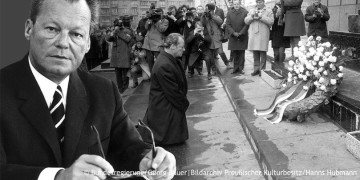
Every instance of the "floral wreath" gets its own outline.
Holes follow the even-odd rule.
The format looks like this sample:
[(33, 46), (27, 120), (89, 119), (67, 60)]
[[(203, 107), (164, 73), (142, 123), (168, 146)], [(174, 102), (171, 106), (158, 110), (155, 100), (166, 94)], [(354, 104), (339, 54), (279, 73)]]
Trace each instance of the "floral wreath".
[(271, 123), (279, 123), (284, 117), (290, 120), (296, 120), (300, 122), (304, 121), (307, 115), (317, 110), (322, 105), (328, 103), (328, 99), (335, 95), (338, 91), (338, 88), (342, 81), (343, 77), (343, 66), (344, 60), (338, 57), (337, 47), (332, 47), (330, 42), (322, 43), (319, 36), (315, 39), (311, 35), (305, 45), (300, 41), (297, 47), (294, 48), (294, 53), (295, 61), (289, 61), (289, 71), (287, 79), (282, 83), (282, 87), (275, 97), (270, 107), (260, 110), (255, 109), (254, 114), (262, 116)]

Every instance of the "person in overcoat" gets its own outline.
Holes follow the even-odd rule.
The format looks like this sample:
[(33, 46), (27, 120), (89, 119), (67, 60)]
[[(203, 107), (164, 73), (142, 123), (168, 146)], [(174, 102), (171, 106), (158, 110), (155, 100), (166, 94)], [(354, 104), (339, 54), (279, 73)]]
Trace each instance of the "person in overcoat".
[(298, 43), (300, 40), (300, 36), (302, 36), (306, 34), (305, 27), (304, 15), (303, 14), (301, 8), (303, 1), (304, 0), (283, 0), (285, 16), (284, 23), (285, 28), (284, 31), (284, 36), (289, 37), (290, 37), (290, 41), (291, 45), (292, 55), (291, 59), (293, 59), (294, 51), (293, 52), (294, 47), (298, 45)]
[[(201, 21), (204, 27), (204, 32), (207, 32), (210, 36), (212, 41), (209, 44), (209, 46), (211, 54), (211, 59), (209, 62), (211, 67), (213, 68), (214, 66), (214, 61), (217, 54), (219, 50), (222, 46), (222, 41), (221, 32), (222, 34), (220, 27), (222, 25), (223, 21), (219, 16), (214, 13), (215, 7), (215, 5), (210, 3), (205, 6), (206, 8), (204, 15), (202, 16), (200, 21)], [(207, 78), (211, 78), (211, 75), (210, 77)]]
[(265, 4), (264, 0), (256, 0), (257, 5), (256, 5), (255, 9), (250, 10), (248, 14), (245, 19), (245, 23), (249, 25), (248, 34), (249, 32), (248, 50), (253, 51), (254, 61), (254, 71), (250, 74), (253, 76), (257, 75), (261, 75), (260, 71), (266, 68), (266, 53), (268, 50), (268, 45), (270, 34), (270, 28), (274, 21), (272, 10), (267, 8)]
[(232, 51), (234, 64), (234, 68), (232, 73), (237, 73), (244, 74), (243, 68), (244, 70), (245, 54), (245, 50), (247, 49), (248, 43), (248, 30), (249, 26), (246, 24), (244, 20), (248, 13), (248, 11), (240, 6), (240, 2), (237, 0), (238, 1), (233, 1), (234, 9), (232, 9), (227, 13), (226, 22), (226, 30), (229, 37), (228, 50)]
[[(187, 11), (183, 17), (178, 20), (179, 26), (182, 30), (182, 34), (180, 35), (183, 35), (185, 40), (188, 37), (190, 32), (194, 30), (194, 16), (192, 12), (191, 11)], [(189, 63), (189, 58), (190, 52), (189, 47), (187, 43), (185, 43), (185, 50), (182, 57), (183, 67), (184, 70), (185, 72), (188, 67)]]
[[(223, 9), (217, 6), (216, 5), (217, 5), (216, 0), (211, 0), (208, 2), (215, 5), (215, 6), (214, 14), (218, 16), (222, 19), (223, 23), (221, 26), (220, 24), (220, 29), (222, 30), (224, 29), (223, 26), (224, 25), (225, 21), (225, 14)], [(224, 63), (227, 67), (229, 69), (231, 69), (232, 68), (229, 63), (229, 61), (223, 49), (223, 45), (221, 43), (221, 46), (216, 53), (216, 57), (215, 55), (216, 58), (218, 54), (219, 54)]]
[(146, 54), (146, 50), (142, 48), (143, 38), (142, 36), (138, 35), (135, 36), (136, 40), (136, 44), (133, 45), (131, 53), (132, 65), (130, 73), (132, 78), (133, 78), (133, 86), (130, 88), (135, 88), (139, 85), (138, 82), (138, 74), (141, 73), (142, 73), (143, 77), (143, 80), (146, 80), (150, 78), (150, 74), (147, 73), (148, 65), (146, 61), (145, 62)]
[[(127, 75), (129, 68), (130, 70), (131, 64), (130, 54), (131, 52), (131, 47), (135, 44), (134, 33), (132, 29), (128, 26), (116, 26), (116, 28), (112, 35), (107, 40), (113, 42), (112, 54), (111, 55), (110, 66), (115, 68), (116, 77), (119, 90), (122, 94), (128, 87), (129, 83), (129, 78)], [(130, 25), (130, 21), (127, 17), (123, 19), (123, 24), (127, 24)]]
[(321, 4), (321, 0), (315, 0), (313, 4), (307, 7), (305, 17), (305, 21), (309, 22), (307, 35), (310, 36), (314, 36), (314, 37), (318, 36), (322, 37), (322, 41), (328, 41), (328, 35), (327, 26), (326, 22), (330, 19), (330, 15), (329, 14), (328, 9), (325, 5)]
[[(161, 51), (154, 65), (151, 76), (151, 83), (149, 97), (149, 103), (147, 111), (144, 118), (144, 122), (152, 129), (156, 144), (161, 145), (168, 145), (181, 143), (188, 139), (188, 130), (186, 117), (185, 113), (189, 105), (189, 102), (187, 98), (187, 81), (182, 66), (182, 61), (177, 57), (181, 57), (184, 50), (184, 39), (179, 33), (171, 33), (165, 40), (164, 47), (164, 51)], [(143, 136), (145, 142), (151, 142), (151, 139), (145, 138), (149, 136)]]
[(284, 25), (279, 25), (279, 19), (281, 18), (282, 8), (281, 10), (280, 0), (278, 0), (272, 10), (273, 12), (274, 18), (274, 22), (272, 26), (271, 31), (270, 38), (274, 54), (274, 62), (277, 63), (282, 66), (284, 65), (283, 63), (285, 60), (286, 56), (285, 52), (285, 48), (289, 48), (290, 46), (290, 38), (284, 36)]
[(194, 73), (194, 69), (201, 64), (202, 60), (204, 59), (206, 63), (206, 65), (208, 72), (208, 77), (209, 81), (211, 78), (211, 74), (210, 57), (211, 53), (208, 45), (211, 41), (211, 38), (204, 28), (200, 20), (195, 23), (195, 30), (191, 31), (189, 35), (186, 39), (186, 44), (188, 44), (190, 54), (189, 57), (189, 64), (190, 76), (188, 77), (192, 77)]
[[(149, 65), (150, 71), (151, 72), (154, 64), (154, 60), (159, 54), (161, 49), (160, 45), (161, 46), (165, 37), (165, 34), (164, 34), (167, 29), (169, 25), (169, 21), (166, 19), (162, 19), (163, 9), (159, 8), (154, 11), (157, 15), (154, 15), (158, 17), (149, 18), (146, 23), (145, 25), (145, 29), (147, 30), (144, 41), (143, 45), (143, 49), (147, 49), (146, 55), (146, 59)], [(155, 14), (151, 15), (149, 16), (155, 16), (153, 15)]]

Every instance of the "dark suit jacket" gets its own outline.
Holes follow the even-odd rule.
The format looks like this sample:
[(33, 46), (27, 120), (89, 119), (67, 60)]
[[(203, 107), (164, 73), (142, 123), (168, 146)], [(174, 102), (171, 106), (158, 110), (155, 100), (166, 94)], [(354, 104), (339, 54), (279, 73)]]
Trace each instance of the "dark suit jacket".
[[(187, 65), (191, 66), (200, 58), (203, 53), (209, 50), (209, 42), (211, 42), (211, 37), (209, 36), (208, 33), (204, 32), (204, 37), (198, 34), (194, 35), (194, 30), (192, 30), (189, 34), (189, 35), (186, 39), (186, 44), (188, 44), (189, 54), (190, 52), (189, 60), (189, 64)], [(207, 34), (206, 36), (205, 37), (205, 33)], [(206, 29), (203, 30), (206, 31)]]
[[(192, 22), (190, 28), (187, 24), (187, 20), (183, 20), (182, 17), (179, 21), (178, 19), (179, 26), (182, 30), (181, 35), (183, 35), (185, 40), (188, 37), (190, 32), (194, 30), (195, 26), (195, 22), (194, 21)], [(189, 55), (190, 53), (189, 47), (187, 43), (184, 44), (185, 51), (182, 53), (185, 55)]]
[(188, 139), (188, 133), (187, 122), (185, 113), (189, 105), (189, 102), (186, 96), (187, 92), (187, 81), (180, 61), (164, 51), (161, 51), (152, 69), (148, 111), (145, 116), (145, 120), (149, 126), (153, 131), (155, 140), (159, 144), (173, 144), (182, 142)]
[[(229, 38), (228, 49), (231, 50), (245, 50), (247, 49), (248, 39), (248, 32), (249, 26), (245, 24), (244, 20), (248, 13), (248, 11), (242, 7), (241, 6), (239, 10), (232, 9), (227, 13), (226, 22), (226, 34)], [(239, 37), (235, 37), (232, 33), (237, 32), (241, 34)]]
[(143, 143), (137, 131), (132, 124), (123, 108), (121, 98), (116, 86), (112, 82), (85, 72), (78, 71), (71, 74), (68, 89), (66, 109), (65, 128), (64, 155), (62, 155), (59, 144), (57, 140), (56, 132), (46, 102), (40, 89), (30, 69), (26, 55), (23, 60), (15, 63), (1, 70), (0, 75), (0, 166), (1, 175), (0, 179), (5, 180), (23, 179), (34, 180), (38, 178), (40, 172), (47, 167), (69, 167), (77, 158), (83, 154), (95, 154), (100, 155), (97, 147), (95, 134), (92, 131), (90, 126), (95, 125), (99, 132), (103, 148), (106, 155), (106, 159), (114, 166), (115, 170), (124, 169), (138, 169), (139, 163), (148, 147)]
[(216, 9), (214, 13), (217, 15), (224, 21), (225, 17), (225, 15), (223, 9), (222, 9), (218, 7), (216, 7)]

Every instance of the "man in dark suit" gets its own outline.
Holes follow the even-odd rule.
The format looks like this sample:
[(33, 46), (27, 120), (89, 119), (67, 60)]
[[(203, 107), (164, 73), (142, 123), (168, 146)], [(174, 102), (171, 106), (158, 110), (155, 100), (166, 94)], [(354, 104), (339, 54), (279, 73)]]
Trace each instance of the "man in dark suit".
[(216, 7), (216, 0), (210, 0), (209, 4), (210, 3), (215, 4), (215, 11), (214, 11), (216, 15), (218, 15), (224, 22), (225, 16), (223, 9), (218, 7), (217, 5)]
[[(149, 169), (161, 171), (152, 177), (156, 179), (160, 178), (171, 179), (176, 169), (174, 156), (170, 153), (161, 148), (156, 148), (156, 154), (154, 158), (148, 147), (141, 139), (139, 134), (129, 119), (123, 107), (120, 95), (115, 84), (102, 78), (77, 70), (85, 54), (90, 48), (90, 35), (91, 24), (95, 24), (97, 5), (95, 0), (79, 0), (75, 1), (55, 0), (45, 0), (40, 3), (36, 0), (32, 4), (30, 17), (25, 24), (25, 36), (30, 42), (29, 52), (22, 60), (2, 69), (0, 75), (0, 179), (4, 180), (25, 179), (31, 180), (52, 179), (60, 180), (67, 179), (105, 179), (107, 175), (115, 170), (124, 170), (145, 171)], [(102, 144), (97, 144), (97, 137), (93, 130), (92, 125), (96, 127)], [(104, 158), (101, 152), (99, 146), (104, 150)]]
[[(222, 30), (221, 31), (225, 30), (223, 28), (225, 24), (225, 15), (223, 9), (222, 9), (217, 6), (216, 5), (216, 0), (210, 0), (210, 3), (215, 5), (215, 9), (214, 11), (215, 15), (219, 16), (222, 19), (223, 23), (223, 24), (218, 27)], [(227, 67), (228, 69), (232, 68), (229, 63), (229, 61), (223, 49), (222, 43), (221, 42), (221, 47), (219, 48), (218, 49), (216, 53), (216, 58), (218, 53), (219, 54), (224, 63)]]
[[(151, 83), (148, 109), (144, 119), (151, 129), (153, 129), (155, 140), (158, 144), (167, 145), (181, 143), (188, 139), (188, 133), (187, 122), (185, 113), (189, 105), (189, 102), (186, 96), (187, 92), (187, 81), (182, 66), (182, 62), (177, 58), (182, 56), (184, 50), (184, 39), (180, 34), (172, 33), (165, 39), (164, 50), (159, 55), (155, 63), (151, 76)], [(143, 139), (147, 141), (149, 140)]]

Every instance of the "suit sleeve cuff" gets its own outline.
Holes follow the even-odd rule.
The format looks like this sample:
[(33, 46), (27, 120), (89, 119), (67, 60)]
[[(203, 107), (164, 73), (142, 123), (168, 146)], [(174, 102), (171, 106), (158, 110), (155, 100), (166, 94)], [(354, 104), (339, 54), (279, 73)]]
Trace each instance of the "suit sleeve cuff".
[(38, 178), (38, 180), (55, 180), (55, 177), (58, 172), (59, 171), (65, 169), (63, 168), (52, 168), (48, 167), (50, 168), (45, 168), (40, 174)]

